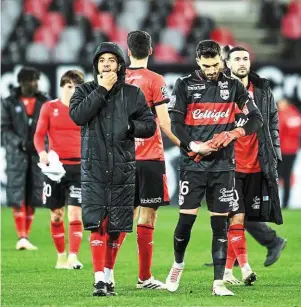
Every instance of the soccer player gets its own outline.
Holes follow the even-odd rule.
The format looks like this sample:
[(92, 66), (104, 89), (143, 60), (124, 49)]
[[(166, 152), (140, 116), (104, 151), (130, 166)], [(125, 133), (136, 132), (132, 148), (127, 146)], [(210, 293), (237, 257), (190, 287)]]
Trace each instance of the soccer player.
[[(280, 205), (277, 181), (278, 176), (277, 172), (277, 168), (281, 158), (279, 135), (278, 112), (268, 81), (260, 77), (249, 69), (251, 65), (249, 52), (245, 48), (237, 46), (233, 48), (229, 51), (226, 63), (231, 72), (232, 76), (237, 79), (244, 85), (255, 102), (263, 117), (264, 125), (257, 132), (239, 139), (235, 143), (235, 159), (236, 163), (235, 176), (235, 198), (230, 215), (230, 225), (228, 233), (228, 246), (226, 267), (224, 276), (224, 280), (232, 284), (240, 284), (241, 282), (234, 277), (232, 271), (235, 259), (237, 259), (242, 272), (242, 280), (247, 285), (252, 285), (256, 280), (256, 275), (252, 270), (248, 261), (247, 247), (244, 226), (245, 217), (250, 220), (260, 218), (259, 214), (261, 206), (264, 206), (264, 202), (268, 202), (279, 215), (281, 217)], [(243, 126), (244, 117), (244, 114), (238, 121), (236, 126)], [(275, 223), (283, 223), (280, 220)], [(266, 189), (267, 186), (272, 188)]]
[[(60, 86), (62, 90), (61, 98), (50, 101), (44, 104), (38, 121), (37, 128), (34, 138), (34, 143), (40, 158), (40, 163), (49, 164), (48, 154), (45, 148), (44, 138), (47, 134), (49, 141), (49, 149), (57, 153), (66, 173), (59, 182), (54, 181), (45, 176), (43, 195), (45, 203), (47, 208), (51, 209), (51, 221), (50, 226), (52, 238), (57, 251), (57, 258), (56, 269), (80, 269), (84, 266), (80, 262), (77, 257), (82, 239), (81, 197), (80, 168), (80, 149), (81, 145), (80, 136), (80, 127), (74, 124), (69, 115), (69, 109), (70, 99), (74, 92), (76, 86), (84, 82), (84, 77), (83, 73), (77, 70), (69, 70), (62, 75), (60, 82)], [(69, 235), (69, 254), (67, 259), (65, 244), (64, 205), (68, 205)]]
[(35, 207), (42, 206), (43, 175), (37, 164), (39, 159), (38, 154), (35, 149), (33, 143), (33, 137), (36, 129), (36, 125), (42, 105), (50, 98), (38, 90), (38, 81), (41, 73), (32, 67), (24, 67), (18, 72), (17, 79), (20, 87), (15, 88), (13, 94), (2, 101), (1, 108), (1, 140), (6, 151), (7, 171), (7, 184), (6, 188), (7, 198), (7, 205), (13, 207), (13, 215), (18, 238), (16, 246), (16, 250), (36, 250), (37, 248), (28, 239), (34, 217)]
[(116, 256), (126, 232), (132, 232), (135, 191), (135, 176), (136, 170), (134, 138), (149, 138), (155, 133), (156, 125), (153, 114), (148, 106), (141, 90), (137, 87), (125, 83), (125, 77), (126, 67), (123, 52), (117, 44), (109, 42), (103, 42), (97, 49), (93, 59), (94, 81), (85, 83), (77, 87), (71, 100), (70, 109), (70, 116), (76, 124), (82, 126), (82, 155), (81, 174), (83, 221), (85, 229), (91, 230), (90, 242), (95, 280), (93, 296), (99, 296), (116, 295), (113, 282), (106, 282), (104, 268), (113, 268), (116, 260)]
[[(153, 236), (157, 214), (157, 210), (160, 206), (169, 205), (169, 198), (166, 177), (164, 151), (162, 137), (160, 128), (177, 146), (180, 146), (180, 142), (171, 131), (171, 125), (167, 105), (169, 98), (165, 82), (163, 76), (147, 69), (148, 59), (152, 52), (151, 37), (147, 32), (141, 31), (133, 31), (128, 34), (127, 42), (128, 44), (128, 54), (131, 63), (127, 70), (126, 77), (126, 82), (138, 86), (143, 92), (149, 105), (156, 117), (157, 126), (156, 133), (149, 139), (135, 139), (136, 155), (136, 191), (135, 216), (138, 217), (137, 232), (137, 240), (139, 264), (139, 274), (137, 288), (152, 289), (166, 289), (165, 284), (157, 280), (152, 276), (151, 269), (153, 250)], [(207, 145), (210, 150), (212, 148)]]
[[(184, 259), (185, 251), (190, 239), (191, 230), (195, 221), (199, 206), (205, 194), (210, 216), (212, 231), (212, 256), (214, 267), (213, 295), (233, 295), (233, 293), (225, 287), (223, 279), (226, 260), (227, 242), (227, 220), (231, 207), (234, 194), (234, 146), (232, 142), (241, 137), (255, 132), (262, 124), (262, 118), (260, 113), (244, 87), (239, 81), (228, 77), (220, 73), (221, 57), (221, 48), (217, 42), (210, 40), (200, 41), (196, 48), (197, 62), (200, 69), (178, 79), (175, 85), (172, 99), (173, 103), (170, 108), (172, 131), (191, 152), (199, 153), (199, 147), (197, 141), (210, 141), (211, 146), (220, 150), (202, 158), (198, 163), (193, 160), (183, 152), (181, 152), (180, 165), (180, 192), (179, 196), (180, 216), (174, 234), (174, 253), (175, 259), (166, 281), (167, 289), (172, 292), (177, 290), (184, 267)], [(249, 116), (249, 120), (244, 127), (234, 128), (235, 108), (236, 104), (241, 110), (245, 108)]]

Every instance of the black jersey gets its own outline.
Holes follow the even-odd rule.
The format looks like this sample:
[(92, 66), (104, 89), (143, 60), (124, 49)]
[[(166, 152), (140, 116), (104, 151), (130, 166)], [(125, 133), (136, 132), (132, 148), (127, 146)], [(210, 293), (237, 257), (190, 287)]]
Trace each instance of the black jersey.
[[(172, 124), (172, 130), (181, 120), (189, 140), (185, 140), (186, 144), (192, 141), (200, 141), (204, 142), (210, 140), (216, 134), (234, 129), (235, 115), (235, 104), (246, 114), (249, 114), (251, 123), (245, 129), (247, 134), (252, 133), (258, 129), (262, 123), (262, 117), (253, 100), (249, 95), (243, 84), (237, 80), (220, 73), (218, 80), (214, 81), (205, 79), (200, 71), (196, 71), (177, 80), (172, 95), (169, 108)], [(234, 155), (234, 146), (233, 143), (226, 147), (205, 157), (197, 164), (187, 156), (185, 152), (181, 152), (180, 165), (180, 170), (205, 171), (221, 171), (234, 170), (235, 166)], [(183, 142), (184, 140), (174, 132), (179, 139)]]

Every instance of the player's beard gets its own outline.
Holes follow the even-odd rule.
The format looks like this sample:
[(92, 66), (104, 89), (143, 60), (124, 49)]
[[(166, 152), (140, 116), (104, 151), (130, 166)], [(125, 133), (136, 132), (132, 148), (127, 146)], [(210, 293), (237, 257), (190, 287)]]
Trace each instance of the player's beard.
[(248, 76), (248, 75), (250, 71), (250, 69), (246, 69), (242, 70), (240, 69), (235, 72), (233, 72), (233, 76), (234, 74), (237, 78), (242, 79)]

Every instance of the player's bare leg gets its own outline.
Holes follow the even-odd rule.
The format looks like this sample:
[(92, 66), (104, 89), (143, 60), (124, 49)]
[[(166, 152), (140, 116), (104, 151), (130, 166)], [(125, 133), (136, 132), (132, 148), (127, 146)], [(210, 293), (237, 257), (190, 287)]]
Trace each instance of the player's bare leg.
[(77, 256), (79, 251), (82, 239), (83, 234), (82, 219), (82, 211), (81, 207), (77, 206), (73, 206), (69, 205), (68, 208), (69, 231), (69, 248), (68, 265), (70, 269), (81, 269), (83, 268), (83, 264), (79, 261)]
[(222, 213), (210, 212), (211, 225), (212, 231), (212, 256), (214, 268), (214, 279), (213, 286), (212, 295), (221, 296), (231, 296), (235, 294), (226, 288), (223, 280), (225, 268), (227, 253), (227, 225), (228, 213)]
[(63, 208), (53, 209), (51, 211), (51, 232), (53, 241), (57, 251), (57, 262), (55, 268), (58, 269), (68, 269), (69, 267), (68, 268), (67, 256), (65, 248), (65, 238), (64, 217), (64, 208), (62, 207)]
[[(230, 220), (230, 226), (228, 232), (228, 244), (227, 259), (224, 277), (224, 280), (229, 283), (235, 285), (239, 285), (243, 284), (250, 286), (256, 281), (256, 274), (252, 270), (248, 262), (247, 246), (244, 227), (244, 223), (245, 213), (238, 213), (233, 216)], [(234, 263), (236, 259), (237, 259), (242, 272), (242, 277), (243, 283), (242, 283), (234, 277), (232, 271)]]
[[(138, 215), (137, 234), (138, 257), (139, 261), (139, 276), (137, 284), (137, 289), (150, 289), (159, 290), (166, 289), (165, 284), (158, 280), (157, 280), (152, 276), (151, 269), (153, 253), (153, 244), (154, 246), (153, 238), (153, 234), (157, 217), (157, 210), (153, 208), (143, 207), (139, 207), (135, 209), (136, 213), (135, 215)], [(137, 213), (139, 209), (139, 216)]]
[(189, 242), (192, 228), (197, 216), (198, 208), (196, 209), (185, 209), (180, 211), (179, 219), (174, 233), (174, 255), (175, 259), (166, 280), (166, 284), (167, 290), (171, 292), (175, 292), (179, 287), (180, 281), (184, 268), (184, 258), (186, 249)]

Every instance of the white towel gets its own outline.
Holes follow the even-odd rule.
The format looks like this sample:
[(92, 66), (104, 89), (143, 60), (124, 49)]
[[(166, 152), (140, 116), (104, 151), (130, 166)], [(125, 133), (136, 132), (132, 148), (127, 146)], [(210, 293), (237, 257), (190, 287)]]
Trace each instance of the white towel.
[(60, 182), (61, 178), (65, 175), (66, 172), (64, 168), (62, 163), (59, 161), (59, 157), (55, 151), (49, 151), (48, 153), (48, 157), (49, 165), (46, 165), (42, 163), (38, 163), (38, 165), (46, 176), (53, 181)]

